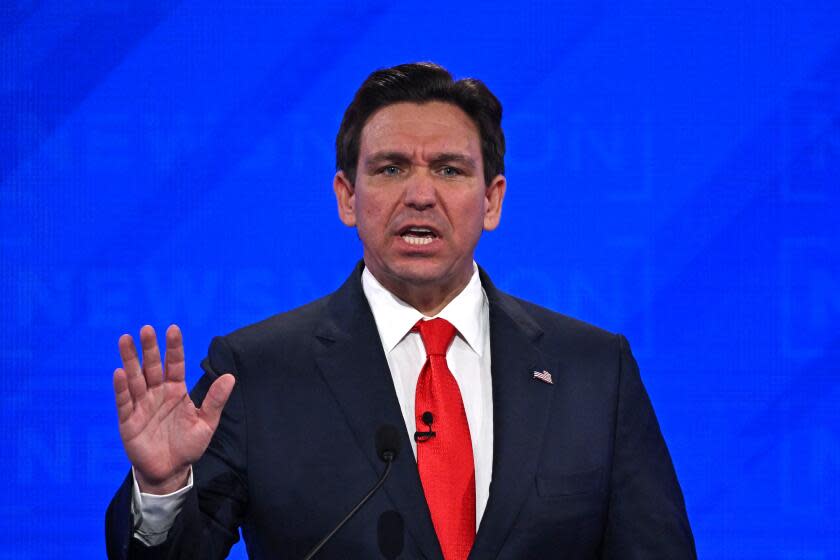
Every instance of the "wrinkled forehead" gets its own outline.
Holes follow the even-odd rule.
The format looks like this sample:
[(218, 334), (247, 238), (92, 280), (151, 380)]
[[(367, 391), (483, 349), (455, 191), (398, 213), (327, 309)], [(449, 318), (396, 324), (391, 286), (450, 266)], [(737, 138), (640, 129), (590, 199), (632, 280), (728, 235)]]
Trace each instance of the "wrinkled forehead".
[(373, 153), (385, 151), (399, 152), (416, 157), (423, 157), (428, 154), (444, 152), (460, 153), (480, 159), (480, 138), (477, 126), (465, 112), (454, 104), (436, 101), (421, 103), (402, 102), (386, 106), (374, 112), (363, 127), (360, 139), (360, 160)]

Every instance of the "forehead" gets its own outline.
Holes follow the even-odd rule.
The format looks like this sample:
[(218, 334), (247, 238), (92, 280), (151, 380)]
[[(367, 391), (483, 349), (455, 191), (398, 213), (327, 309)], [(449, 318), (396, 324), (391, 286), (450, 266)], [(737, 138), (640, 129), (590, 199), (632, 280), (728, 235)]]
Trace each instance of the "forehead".
[(454, 104), (436, 101), (422, 103), (402, 102), (389, 105), (378, 110), (369, 118), (362, 131), (360, 145), (360, 156), (382, 150), (391, 150), (411, 153), (429, 151), (437, 152), (446, 151), (462, 151), (474, 156), (480, 156), (480, 139), (477, 126), (465, 112)]

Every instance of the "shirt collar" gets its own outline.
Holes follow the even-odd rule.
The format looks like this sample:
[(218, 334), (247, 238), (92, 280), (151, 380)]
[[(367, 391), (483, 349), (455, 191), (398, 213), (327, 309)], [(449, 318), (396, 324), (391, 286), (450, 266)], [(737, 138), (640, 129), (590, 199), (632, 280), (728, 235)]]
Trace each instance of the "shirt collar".
[[(435, 317), (426, 317), (420, 312), (388, 291), (365, 267), (362, 274), (362, 285), (365, 296), (370, 306), (386, 353), (390, 353), (420, 319), (429, 319)], [(466, 287), (436, 316), (447, 320), (453, 325), (461, 336), (478, 356), (482, 356), (484, 349), (484, 331), (487, 327), (486, 312), (487, 300), (479, 278), (477, 265), (473, 262), (473, 273)]]

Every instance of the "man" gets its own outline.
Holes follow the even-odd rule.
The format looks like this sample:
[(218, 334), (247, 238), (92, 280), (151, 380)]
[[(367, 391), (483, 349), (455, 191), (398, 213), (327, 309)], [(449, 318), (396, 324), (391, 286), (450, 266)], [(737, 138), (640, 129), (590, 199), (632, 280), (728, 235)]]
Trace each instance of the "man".
[(384, 467), (373, 441), (381, 425), (399, 426), (401, 449), (386, 484), (319, 554), (323, 558), (539, 558), (695, 558), (693, 540), (672, 463), (625, 339), (512, 297), (496, 289), (472, 259), (480, 234), (498, 226), (506, 188), (500, 103), (479, 80), (453, 81), (446, 69), (425, 63), (403, 65), (370, 74), (346, 111), (337, 139), (337, 169), (334, 186), (341, 221), (357, 230), (363, 246), (363, 260), (341, 288), (326, 297), (213, 341), (202, 365), (206, 373), (187, 398), (180, 330), (169, 327), (163, 364), (151, 326), (141, 329), (142, 365), (129, 335), (119, 339), (123, 366), (113, 374), (121, 436), (133, 469), (108, 508), (107, 549), (110, 557), (223, 558), (242, 530), (251, 558), (300, 558), (341, 519), (375, 482)]

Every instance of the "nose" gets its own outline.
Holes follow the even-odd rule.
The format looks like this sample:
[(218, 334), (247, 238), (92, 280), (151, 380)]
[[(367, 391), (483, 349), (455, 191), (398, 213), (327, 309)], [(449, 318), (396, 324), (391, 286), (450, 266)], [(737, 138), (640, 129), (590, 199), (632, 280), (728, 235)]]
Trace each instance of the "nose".
[(414, 174), (407, 183), (404, 195), (404, 204), (416, 210), (422, 210), (430, 208), (436, 204), (437, 198), (436, 187), (433, 179), (423, 172), (419, 172)]

